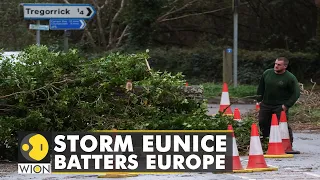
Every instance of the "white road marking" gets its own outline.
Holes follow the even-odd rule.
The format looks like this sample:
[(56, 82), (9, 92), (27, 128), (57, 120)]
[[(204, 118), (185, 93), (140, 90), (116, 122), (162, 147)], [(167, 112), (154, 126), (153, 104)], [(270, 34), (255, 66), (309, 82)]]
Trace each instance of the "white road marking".
[(318, 174), (308, 172), (304, 172), (304, 174), (305, 174), (316, 177), (320, 177), (320, 175)]
[(257, 179), (253, 179), (251, 178), (246, 176), (242, 176), (230, 174), (232, 176), (243, 179), (251, 180), (255, 180)]

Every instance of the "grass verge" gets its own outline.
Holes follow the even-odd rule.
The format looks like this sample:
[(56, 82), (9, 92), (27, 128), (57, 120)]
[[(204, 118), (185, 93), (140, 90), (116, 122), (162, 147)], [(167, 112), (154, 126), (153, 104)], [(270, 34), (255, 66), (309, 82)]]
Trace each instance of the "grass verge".
[[(256, 85), (239, 85), (235, 88), (233, 85), (229, 85), (228, 88), (229, 96), (232, 97), (237, 98), (241, 98), (251, 96), (255, 96), (257, 87)], [(202, 85), (204, 89), (204, 97), (207, 98), (213, 98), (221, 95), (222, 91), (222, 84), (220, 83), (204, 83)]]

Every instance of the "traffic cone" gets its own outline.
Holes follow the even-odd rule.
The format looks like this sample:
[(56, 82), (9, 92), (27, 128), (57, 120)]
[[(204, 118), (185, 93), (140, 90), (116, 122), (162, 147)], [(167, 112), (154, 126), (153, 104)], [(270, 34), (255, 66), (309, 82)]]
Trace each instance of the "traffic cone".
[(224, 112), (225, 115), (233, 115), (232, 111), (230, 107), (230, 101), (229, 96), (228, 87), (227, 83), (223, 83), (222, 95), (221, 96), (220, 105), (219, 112)]
[(228, 125), (228, 126), (227, 130), (232, 131), (232, 139), (233, 137), (232, 142), (233, 142), (232, 147), (233, 145), (232, 153), (233, 151), (232, 160), (232, 172), (235, 173), (245, 173), (250, 172), (250, 173), (254, 171), (250, 170), (244, 169), (241, 163), (241, 162), (237, 146), (237, 144), (236, 140), (232, 126), (233, 125)]
[(260, 139), (258, 129), (256, 124), (254, 122), (251, 127), (251, 134), (249, 152), (249, 157), (248, 162), (247, 169), (254, 171), (269, 171), (278, 170), (278, 168), (274, 167), (268, 167), (267, 165), (264, 157)]
[(270, 131), (270, 135), (268, 148), (267, 152), (265, 156), (267, 158), (290, 158), (294, 156), (291, 154), (286, 154), (284, 150), (280, 133), (277, 116), (276, 114), (272, 114), (272, 118)]
[(233, 125), (228, 125), (228, 130), (231, 130), (232, 131), (233, 143), (233, 170), (242, 170), (243, 168), (241, 164), (241, 163), (238, 150), (236, 141), (232, 126)]
[(260, 110), (260, 106), (259, 103), (256, 103), (256, 110), (259, 111)]
[(232, 126), (233, 125), (228, 125), (228, 129), (226, 130), (230, 130), (232, 131), (233, 143), (233, 156), (232, 163), (233, 161), (232, 168), (232, 172), (235, 173), (241, 173), (254, 172), (251, 170), (244, 169), (241, 163), (241, 162), (237, 146), (236, 140)]
[(234, 120), (239, 121), (237, 122), (241, 122), (242, 121), (240, 113), (240, 110), (237, 108), (235, 108), (234, 111)]
[(280, 133), (282, 140), (284, 151), (288, 154), (300, 154), (300, 151), (295, 151), (292, 149), (292, 145), (290, 139), (288, 128), (287, 119), (285, 111), (282, 111), (280, 117), (279, 127), (280, 129)]

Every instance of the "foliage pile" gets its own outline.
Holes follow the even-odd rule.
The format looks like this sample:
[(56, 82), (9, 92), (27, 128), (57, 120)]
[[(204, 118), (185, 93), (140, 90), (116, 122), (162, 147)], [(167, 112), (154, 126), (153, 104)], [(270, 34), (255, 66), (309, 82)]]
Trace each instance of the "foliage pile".
[[(239, 125), (229, 117), (218, 114), (214, 116), (206, 115), (207, 109), (206, 102), (186, 95), (183, 89), (185, 81), (181, 73), (174, 75), (168, 72), (148, 70), (146, 61), (149, 57), (147, 53), (129, 54), (112, 53), (106, 56), (89, 60), (84, 59), (74, 50), (65, 53), (49, 51), (46, 47), (32, 46), (24, 50), (23, 54), (18, 57), (19, 63), (10, 63), (7, 59), (3, 59), (0, 65), (0, 141), (1, 159), (15, 160), (17, 149), (17, 131), (88, 131), (100, 129), (149, 129), (176, 130), (180, 129), (191, 130), (226, 130), (228, 124), (232, 124), (239, 142), (239, 151), (245, 153), (249, 144), (250, 136), (250, 126), (253, 120), (248, 118), (243, 125)], [(133, 90), (126, 90), (126, 84), (129, 79), (133, 82)]]
[(291, 112), (290, 113), (290, 121), (292, 121), (296, 123), (320, 123), (320, 92), (314, 91), (315, 86), (316, 88), (316, 84), (314, 81), (313, 84), (314, 84), (310, 90), (305, 90), (303, 84), (300, 84), (301, 90), (301, 96), (294, 107), (293, 107)]

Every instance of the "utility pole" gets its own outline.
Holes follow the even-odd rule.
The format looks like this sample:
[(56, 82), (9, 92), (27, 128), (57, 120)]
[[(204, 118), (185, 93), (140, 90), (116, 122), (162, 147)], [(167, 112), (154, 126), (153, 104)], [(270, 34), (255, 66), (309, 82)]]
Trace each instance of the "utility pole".
[(64, 52), (67, 53), (69, 48), (68, 45), (68, 41), (69, 31), (65, 30), (64, 31)]
[[(40, 46), (40, 31), (41, 30), (37, 29), (36, 34), (36, 42), (37, 46)], [(40, 20), (37, 20), (37, 25), (40, 26)], [(36, 3), (38, 3), (38, 0), (36, 0)]]
[(233, 0), (233, 10), (234, 26), (233, 43), (233, 60), (234, 68), (233, 66), (234, 87), (237, 87), (237, 74), (238, 58), (237, 60), (238, 52), (238, 10), (239, 0)]
[[(36, 42), (37, 46), (40, 46), (40, 31), (38, 28), (36, 31)], [(40, 26), (40, 20), (37, 20), (37, 25)]]

